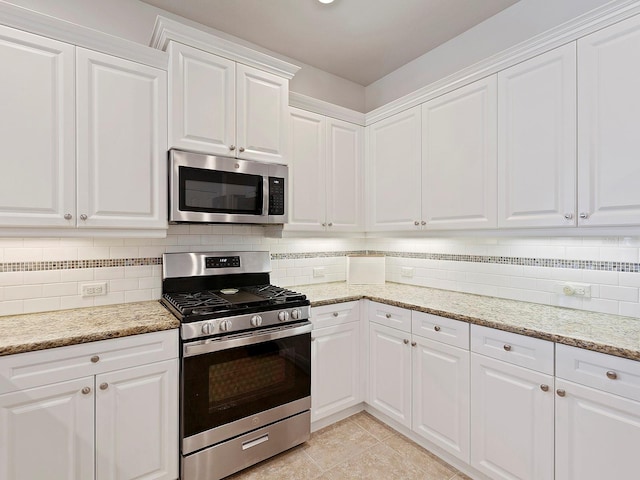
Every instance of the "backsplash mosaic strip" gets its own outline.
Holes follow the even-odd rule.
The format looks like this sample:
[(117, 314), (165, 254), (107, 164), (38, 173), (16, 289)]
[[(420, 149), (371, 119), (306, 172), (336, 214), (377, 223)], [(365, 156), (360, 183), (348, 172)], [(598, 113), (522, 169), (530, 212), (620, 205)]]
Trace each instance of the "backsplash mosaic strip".
[[(271, 253), (271, 260), (285, 260), (344, 257), (351, 255), (360, 255), (364, 254), (383, 255), (391, 257), (493, 264), (516, 265), (568, 269), (640, 273), (640, 263), (609, 261), (557, 259), (525, 257), (491, 256), (416, 252), (381, 251), (374, 250), (355, 250), (351, 251), (306, 252), (296, 253)], [(11, 272), (44, 271), (110, 267), (143, 266), (162, 265), (162, 257), (105, 259), (85, 260), (12, 262), (0, 263), (0, 273)]]
[(13, 272), (44, 271), (94, 268), (111, 267), (145, 266), (162, 265), (162, 257), (151, 257), (149, 258), (135, 258), (113, 259), (79, 260), (55, 261), (44, 261), (14, 262), (0, 263), (0, 273)]

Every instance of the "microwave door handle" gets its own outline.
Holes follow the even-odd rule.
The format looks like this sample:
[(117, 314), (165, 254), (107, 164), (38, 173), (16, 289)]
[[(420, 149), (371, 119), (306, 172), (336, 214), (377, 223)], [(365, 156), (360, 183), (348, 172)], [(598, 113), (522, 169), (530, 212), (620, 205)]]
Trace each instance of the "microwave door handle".
[(262, 217), (266, 218), (269, 214), (269, 178), (268, 174), (263, 176), (263, 192), (262, 213)]

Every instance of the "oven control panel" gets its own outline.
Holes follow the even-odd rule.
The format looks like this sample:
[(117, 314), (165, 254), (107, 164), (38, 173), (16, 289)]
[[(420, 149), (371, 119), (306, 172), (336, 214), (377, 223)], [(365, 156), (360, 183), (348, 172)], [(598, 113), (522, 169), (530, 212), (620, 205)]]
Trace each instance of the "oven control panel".
[(205, 266), (207, 269), (212, 268), (221, 268), (240, 267), (240, 256), (224, 256), (220, 257), (205, 257)]

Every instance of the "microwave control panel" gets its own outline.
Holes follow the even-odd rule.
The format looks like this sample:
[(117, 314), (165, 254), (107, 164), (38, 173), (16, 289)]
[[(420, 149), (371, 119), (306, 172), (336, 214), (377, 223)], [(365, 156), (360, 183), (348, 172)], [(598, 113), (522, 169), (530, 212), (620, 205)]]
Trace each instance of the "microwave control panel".
[(284, 215), (285, 211), (285, 183), (284, 178), (274, 177), (269, 177), (269, 215)]

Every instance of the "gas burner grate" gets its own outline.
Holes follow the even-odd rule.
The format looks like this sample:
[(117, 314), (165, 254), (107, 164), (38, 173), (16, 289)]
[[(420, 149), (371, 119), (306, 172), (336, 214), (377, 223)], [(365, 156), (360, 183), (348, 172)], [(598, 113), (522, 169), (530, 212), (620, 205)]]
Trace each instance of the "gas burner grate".
[(208, 311), (228, 308), (232, 303), (220, 297), (211, 291), (201, 291), (203, 292), (185, 293), (176, 293), (168, 294), (166, 293), (162, 296), (183, 315), (188, 315), (192, 313), (197, 313), (198, 310), (205, 309)]
[(293, 301), (306, 299), (305, 295), (285, 288), (267, 284), (268, 285), (263, 285), (244, 287), (243, 290), (263, 297), (266, 299), (272, 300)]

